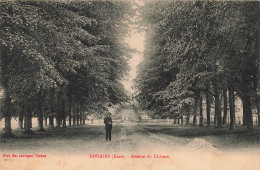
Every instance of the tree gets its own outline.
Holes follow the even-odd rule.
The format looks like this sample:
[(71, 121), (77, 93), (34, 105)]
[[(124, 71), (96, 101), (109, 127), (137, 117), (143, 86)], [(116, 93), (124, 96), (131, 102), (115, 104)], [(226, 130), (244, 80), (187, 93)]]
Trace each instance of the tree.
[[(131, 3), (119, 2), (68, 2), (18, 1), (16, 2), (1, 2), (1, 40), (1, 84), (3, 84), (5, 95), (5, 102), (4, 106), (6, 109), (4, 113), (6, 118), (6, 134), (10, 134), (9, 126), (11, 115), (11, 102), (28, 102), (25, 113), (25, 132), (30, 134), (30, 121), (32, 116), (38, 116), (40, 130), (43, 131), (43, 116), (49, 116), (49, 126), (53, 128), (53, 118), (56, 117), (58, 127), (63, 119), (63, 127), (66, 127), (66, 116), (71, 114), (71, 108), (83, 117), (86, 111), (107, 103), (117, 104), (128, 100), (121, 81), (127, 73), (128, 66), (127, 61), (130, 56), (130, 51), (123, 41), (127, 33), (127, 26), (130, 21), (131, 13)], [(44, 103), (50, 104), (47, 108)], [(70, 102), (65, 102), (69, 99)]]
[[(175, 112), (175, 115), (188, 105), (193, 107), (194, 121), (195, 123), (198, 107), (198, 92), (207, 93), (207, 112), (208, 126), (210, 123), (210, 94), (214, 95), (215, 107), (215, 115), (218, 127), (222, 126), (221, 107), (221, 103), (220, 96), (223, 90), (230, 88), (230, 107), (234, 110), (233, 98), (234, 92), (238, 93), (246, 105), (245, 110), (248, 122), (247, 125), (248, 130), (251, 130), (252, 121), (251, 94), (254, 89), (252, 86), (253, 81), (256, 76), (256, 63), (257, 35), (260, 33), (256, 26), (258, 22), (258, 3), (254, 2), (148, 2), (141, 10), (142, 19), (141, 22), (146, 26), (148, 37), (144, 62), (139, 69), (139, 73), (136, 82), (136, 86), (139, 90), (139, 102), (144, 104), (145, 109), (150, 110), (156, 110), (145, 106), (156, 106), (155, 103), (166, 110), (160, 110), (163, 112)], [(169, 68), (176, 68), (168, 74), (173, 75), (167, 82), (166, 86), (150, 84), (150, 82), (163, 82), (166, 78), (162, 76), (163, 71), (157, 69), (158, 65), (166, 70)], [(149, 70), (155, 70), (160, 73), (154, 74), (149, 74)], [(233, 118), (235, 112), (231, 111)], [(246, 43), (249, 41), (253, 43)]]

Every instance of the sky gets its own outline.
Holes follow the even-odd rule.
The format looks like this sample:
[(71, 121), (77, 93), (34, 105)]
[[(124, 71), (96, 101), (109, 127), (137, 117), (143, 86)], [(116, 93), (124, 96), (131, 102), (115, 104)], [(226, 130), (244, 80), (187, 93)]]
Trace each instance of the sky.
[[(129, 61), (130, 70), (129, 73), (129, 77), (126, 78), (128, 79), (122, 82), (126, 90), (132, 93), (136, 91), (133, 88), (132, 90), (133, 82), (133, 81), (137, 74), (137, 68), (138, 64), (142, 61), (143, 57), (144, 45), (145, 36), (145, 32), (139, 32), (135, 29), (134, 25), (130, 25), (129, 28), (130, 28), (130, 32), (129, 36), (125, 39), (126, 43), (128, 43), (129, 47), (138, 51), (137, 53), (132, 54), (132, 58)], [(139, 6), (143, 6), (144, 4), (143, 0), (135, 0), (136, 6), (133, 6), (133, 8), (137, 8)], [(135, 17), (131, 18), (134, 20), (137, 18)]]
[(132, 93), (136, 90), (132, 89), (133, 81), (137, 74), (136, 75), (137, 68), (136, 68), (138, 64), (142, 61), (143, 57), (144, 43), (145, 36), (145, 32), (137, 32), (137, 30), (133, 28), (132, 28), (130, 32), (130, 35), (126, 38), (126, 42), (129, 44), (130, 48), (134, 49), (138, 51), (137, 53), (132, 54), (132, 58), (129, 60), (129, 64), (131, 69), (129, 73), (129, 76), (127, 80), (123, 81), (123, 84), (126, 90)]

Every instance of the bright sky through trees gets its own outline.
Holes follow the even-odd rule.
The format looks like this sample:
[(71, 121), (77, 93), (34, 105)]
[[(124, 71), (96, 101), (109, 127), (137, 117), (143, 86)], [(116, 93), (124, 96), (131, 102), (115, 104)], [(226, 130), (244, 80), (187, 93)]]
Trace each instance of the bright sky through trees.
[(129, 61), (130, 67), (131, 69), (129, 73), (129, 78), (123, 82), (124, 85), (126, 90), (132, 93), (134, 90), (130, 87), (133, 85), (133, 81), (132, 80), (136, 77), (136, 73), (137, 69), (136, 68), (138, 64), (139, 64), (143, 57), (144, 41), (145, 37), (145, 33), (143, 32), (137, 32), (137, 30), (133, 28), (132, 29), (130, 34), (127, 38), (126, 41), (129, 45), (132, 48), (137, 50), (139, 52), (132, 54), (132, 58)]
[[(137, 66), (141, 61), (143, 58), (144, 43), (145, 37), (145, 32), (138, 32), (134, 25), (131, 25), (130, 28), (131, 29), (130, 34), (126, 39), (126, 42), (129, 44), (130, 48), (137, 50), (137, 53), (132, 54), (132, 58), (129, 60), (129, 64), (131, 69), (129, 73), (129, 78), (128, 76), (127, 80), (123, 81), (123, 84), (126, 90), (132, 93), (136, 90), (132, 89), (133, 81), (133, 80), (136, 76)], [(145, 3), (141, 0), (135, 0), (135, 2), (137, 6), (134, 6), (134, 8), (138, 6), (143, 6), (144, 4)], [(133, 18), (134, 23), (135, 22), (137, 18)]]

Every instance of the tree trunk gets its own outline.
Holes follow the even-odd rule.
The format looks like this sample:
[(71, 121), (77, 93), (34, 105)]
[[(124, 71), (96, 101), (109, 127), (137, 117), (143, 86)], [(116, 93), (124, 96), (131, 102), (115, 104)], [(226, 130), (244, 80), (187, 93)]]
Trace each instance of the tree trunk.
[(60, 117), (58, 114), (56, 117), (56, 128), (60, 128), (61, 127), (61, 123), (60, 125), (61, 122)]
[[(11, 95), (8, 86), (7, 80), (7, 76), (6, 76), (9, 71), (8, 67), (10, 62), (5, 55), (6, 55), (6, 50), (3, 45), (0, 45), (0, 84), (3, 88), (4, 89), (3, 104), (4, 111), (3, 115), (5, 119), (5, 132), (4, 136), (8, 137), (12, 136), (11, 127), (11, 116), (12, 118), (11, 111), (11, 107), (12, 109), (11, 102)], [(1, 111), (3, 109), (1, 108), (0, 108)]]
[(72, 119), (71, 121), (72, 117), (71, 115), (72, 113), (72, 96), (70, 95), (68, 95), (68, 109), (69, 123), (69, 127), (71, 127), (72, 123), (71, 125), (72, 121), (71, 123)]
[(37, 130), (41, 132), (45, 131), (43, 127), (43, 115), (41, 111), (38, 113), (38, 126), (39, 130)]
[(7, 115), (5, 117), (5, 132), (4, 136), (8, 137), (12, 136), (11, 127), (11, 116)]
[(62, 93), (61, 95), (61, 89), (59, 88), (57, 89), (56, 90), (56, 128), (61, 128), (62, 118), (62, 113), (61, 108), (62, 106), (61, 101), (62, 95), (61, 97)]
[(75, 109), (73, 109), (73, 126), (76, 126), (76, 116)]
[(190, 115), (187, 115), (187, 120), (186, 124), (188, 125), (190, 122)]
[(23, 129), (23, 114), (21, 112), (19, 115), (19, 120), (18, 127), (19, 129)]
[[(258, 55), (257, 62), (258, 60), (257, 65), (258, 70), (257, 73), (257, 82), (256, 89), (256, 93), (258, 92), (260, 93), (260, 58), (259, 56), (260, 54), (260, 49), (259, 47), (258, 49)], [(258, 121), (258, 127), (260, 127), (260, 95), (259, 93), (259, 95), (257, 95), (256, 103), (257, 105)], [(258, 34), (258, 48), (259, 46), (260, 41), (260, 34)], [(258, 17), (260, 14), (260, 12), (258, 12)]]
[(176, 117), (174, 117), (174, 124), (176, 124)]
[(223, 92), (224, 106), (224, 108), (223, 113), (224, 111), (223, 116), (223, 125), (225, 125), (227, 121), (227, 91), (226, 88)]
[(60, 123), (60, 127), (64, 126), (63, 125), (63, 116), (60, 116), (60, 120), (59, 118)]
[(85, 115), (83, 115), (83, 125), (85, 125), (86, 124), (85, 119)]
[(72, 125), (72, 120), (71, 113), (69, 113), (68, 117), (69, 115), (69, 127), (73, 126)]
[(53, 116), (49, 116), (49, 127), (50, 129), (54, 129), (54, 119), (53, 121), (54, 117)]
[(66, 107), (66, 91), (65, 87), (61, 87), (61, 91), (60, 106), (61, 106), (60, 111), (62, 112), (59, 114), (63, 116), (61, 116), (62, 118), (62, 127), (65, 128), (66, 128), (66, 119), (67, 115), (66, 110), (67, 112)]
[(79, 124), (79, 105), (77, 105), (77, 127)]
[(253, 129), (253, 123), (252, 114), (252, 110), (251, 106), (252, 106), (250, 97), (249, 92), (245, 92), (244, 94), (243, 92), (243, 100), (242, 98), (244, 105), (242, 106), (244, 106), (243, 110), (245, 110), (245, 121), (247, 128), (248, 131), (252, 131)]
[(221, 122), (222, 121), (221, 114), (221, 103), (220, 96), (220, 92), (219, 88), (218, 83), (216, 80), (214, 83), (214, 89), (215, 105), (215, 113), (217, 120), (217, 126), (219, 129), (222, 125)]
[(252, 82), (250, 77), (252, 77), (249, 73), (251, 71), (247, 64), (249, 64), (249, 59), (244, 57), (244, 64), (246, 64), (242, 67), (242, 71), (241, 80), (242, 80), (241, 85), (241, 97), (243, 104), (243, 108), (245, 116), (245, 123), (247, 127), (247, 131), (249, 132), (253, 131), (253, 127), (252, 110), (252, 106), (250, 92), (252, 89)]
[(11, 127), (11, 97), (9, 93), (9, 90), (5, 89), (4, 104), (4, 108), (6, 109), (4, 109), (5, 125), (5, 132), (4, 136), (8, 137), (12, 136)]
[(258, 98), (257, 106), (258, 120), (258, 127), (260, 127), (260, 100)]
[(233, 87), (229, 87), (229, 98), (230, 114), (230, 128), (228, 129), (232, 130), (234, 129), (235, 113), (235, 102), (234, 91)]
[(32, 128), (32, 118), (33, 118), (31, 113), (31, 118), (29, 119), (30, 123), (30, 128)]
[(45, 131), (43, 127), (43, 92), (42, 85), (41, 85), (39, 90), (38, 97), (38, 111), (37, 109), (38, 113), (38, 127), (40, 132)]
[(195, 100), (194, 109), (193, 124), (196, 125), (197, 123), (198, 108), (200, 94), (197, 90), (197, 92), (195, 92)]
[(207, 118), (207, 126), (210, 126), (211, 122), (210, 118), (211, 116), (211, 112), (210, 114), (211, 110), (211, 96), (209, 90), (210, 90), (209, 86), (207, 86), (206, 99), (206, 104)]
[(182, 115), (180, 119), (181, 121), (181, 125), (183, 125), (183, 117)]
[(28, 113), (25, 117), (25, 123), (24, 127), (25, 131), (24, 133), (29, 134), (31, 133), (31, 116), (28, 115)]
[(245, 100), (242, 99), (243, 111), (243, 124), (241, 125), (246, 126), (247, 124), (246, 114), (246, 110), (245, 107), (246, 109), (245, 102), (243, 102)]
[(82, 123), (81, 123), (83, 126), (83, 121), (84, 113), (82, 113), (81, 117), (82, 121), (81, 119)]
[(83, 119), (82, 118), (83, 114), (81, 112), (79, 116), (80, 116), (80, 125), (84, 124), (83, 123)]
[(200, 119), (199, 126), (203, 126), (203, 117), (204, 119), (203, 114), (203, 98), (201, 95), (200, 97), (199, 100), (200, 98), (199, 103), (200, 114), (200, 118), (199, 121)]
[(32, 114), (31, 109), (27, 107), (25, 117), (24, 131), (25, 129), (24, 133), (27, 134), (31, 134), (32, 133), (31, 129), (32, 123)]
[(47, 120), (48, 120), (47, 116), (45, 116), (44, 121), (44, 126), (47, 127), (48, 125), (47, 124)]
[[(254, 62), (255, 65), (251, 65), (253, 64), (252, 61), (250, 61), (252, 58), (248, 56), (247, 52), (246, 51), (244, 55), (242, 55), (242, 63), (243, 61), (241, 68), (241, 91), (241, 98), (243, 102), (244, 106), (243, 110), (245, 111), (245, 122), (247, 127), (247, 131), (249, 132), (253, 131), (253, 127), (252, 110), (251, 96), (250, 95), (252, 89), (252, 85), (254, 85), (254, 83), (251, 78), (253, 77), (252, 74), (252, 70), (253, 72), (255, 71), (260, 68), (257, 68), (257, 59), (259, 58), (258, 56), (254, 59), (256, 59)], [(249, 51), (249, 49), (245, 50), (248, 51)], [(257, 76), (256, 74), (255, 76)], [(259, 47), (259, 44), (258, 45)], [(254, 68), (254, 71), (253, 70)]]
[(194, 115), (193, 118), (193, 125), (197, 125), (197, 115)]
[(63, 128), (66, 128), (66, 115), (63, 115)]
[(54, 129), (54, 113), (57, 111), (56, 106), (57, 108), (56, 101), (56, 92), (55, 88), (50, 88), (48, 92), (49, 92), (49, 96), (48, 100), (49, 98), (48, 103), (50, 112), (49, 119), (49, 129)]

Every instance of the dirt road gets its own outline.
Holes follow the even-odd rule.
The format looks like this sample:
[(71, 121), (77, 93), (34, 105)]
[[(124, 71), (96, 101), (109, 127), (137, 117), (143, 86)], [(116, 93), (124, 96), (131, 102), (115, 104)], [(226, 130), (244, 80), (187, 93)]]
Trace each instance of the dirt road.
[[(62, 169), (74, 170), (83, 169), (109, 169), (113, 170), (118, 169), (124, 169), (128, 170), (137, 169), (143, 170), (144, 169), (154, 170), (161, 169), (180, 169), (184, 170), (205, 169), (248, 169), (248, 165), (250, 164), (251, 169), (259, 169), (260, 166), (259, 161), (260, 156), (259, 128), (252, 134), (246, 134), (243, 129), (237, 129), (231, 132), (226, 128), (218, 129), (213, 127), (181, 126), (170, 124), (114, 124), (112, 131), (112, 142), (105, 141), (105, 132), (104, 125), (88, 125), (51, 130), (44, 132), (35, 132), (33, 135), (25, 136), (22, 131), (14, 130), (13, 133), (16, 137), (12, 138), (0, 138), (0, 169), (26, 169), (24, 170), (33, 169)], [(46, 157), (41, 158), (36, 155), (45, 155)], [(109, 159), (102, 157), (109, 154)], [(116, 154), (117, 158), (110, 158)], [(11, 157), (15, 154), (19, 157)], [(21, 157), (19, 155), (33, 157)], [(10, 157), (5, 157), (8, 153)], [(92, 155), (97, 155), (97, 157), (92, 157)], [(153, 156), (148, 159), (148, 155)]]
[[(69, 152), (86, 153), (100, 152), (104, 153), (117, 152), (159, 152), (163, 153), (177, 151), (187, 149), (187, 146), (191, 147), (199, 147), (210, 150), (210, 149), (214, 148), (218, 150), (228, 150), (232, 149), (237, 150), (246, 150), (260, 148), (259, 131), (250, 135), (238, 130), (233, 132), (232, 133), (225, 129), (206, 128), (187, 126), (180, 126), (169, 124), (164, 125), (160, 124), (114, 124), (112, 131), (112, 142), (105, 141), (105, 132), (104, 125), (87, 125), (62, 129), (49, 130), (45, 132), (35, 132), (35, 134), (28, 136), (24, 136), (21, 131), (17, 130), (13, 132), (16, 136), (15, 138), (5, 139), (7, 138), (1, 138), (0, 147), (1, 152), (11, 152), (15, 151), (28, 153), (28, 151), (36, 153), (45, 152), (58, 152), (65, 153)], [(197, 146), (195, 142), (199, 142)]]

